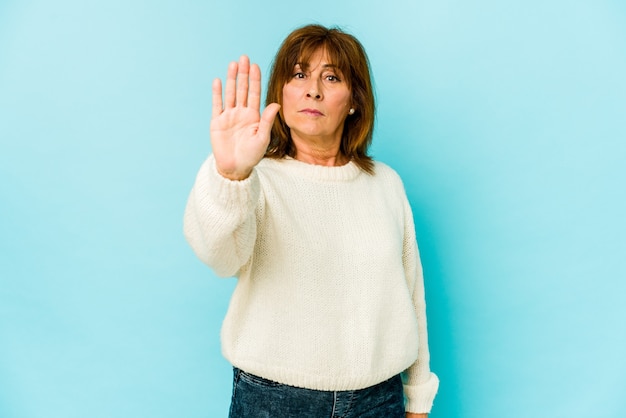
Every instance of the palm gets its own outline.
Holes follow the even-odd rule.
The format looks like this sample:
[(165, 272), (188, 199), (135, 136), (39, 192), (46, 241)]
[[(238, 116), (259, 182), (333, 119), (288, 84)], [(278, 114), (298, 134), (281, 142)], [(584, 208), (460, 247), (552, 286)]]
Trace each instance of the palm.
[(258, 132), (260, 117), (259, 112), (249, 108), (233, 108), (226, 110), (216, 118), (211, 121), (211, 139), (214, 156), (222, 173), (234, 172), (240, 168), (253, 167), (262, 158), (270, 138)]
[(248, 58), (243, 55), (238, 63), (231, 63), (228, 70), (224, 101), (222, 101), (222, 89), (221, 80), (215, 80), (213, 86), (213, 113), (211, 123), (211, 141), (217, 168), (222, 175), (233, 180), (240, 180), (246, 178), (254, 167), (263, 157), (269, 142), (271, 127), (279, 108), (278, 104), (270, 104), (261, 115), (259, 110), (260, 102), (261, 76), (259, 68), (255, 65), (250, 66)]

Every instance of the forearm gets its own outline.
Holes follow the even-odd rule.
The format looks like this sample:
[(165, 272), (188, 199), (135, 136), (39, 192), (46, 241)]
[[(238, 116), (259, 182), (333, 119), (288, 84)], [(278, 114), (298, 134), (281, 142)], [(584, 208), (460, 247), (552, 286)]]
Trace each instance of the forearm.
[(212, 267), (219, 276), (233, 276), (248, 259), (253, 249), (256, 236), (255, 208), (259, 197), (258, 177), (250, 178), (243, 182), (233, 182), (223, 178), (217, 173), (213, 158), (211, 157), (202, 165), (188, 200), (184, 217), (184, 233), (188, 242), (198, 257), (205, 263)]

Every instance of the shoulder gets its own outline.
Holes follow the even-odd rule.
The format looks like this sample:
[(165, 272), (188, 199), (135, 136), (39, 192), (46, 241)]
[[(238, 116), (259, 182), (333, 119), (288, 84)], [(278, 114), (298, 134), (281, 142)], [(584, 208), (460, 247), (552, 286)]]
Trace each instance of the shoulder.
[(374, 177), (382, 181), (389, 182), (400, 188), (404, 189), (402, 180), (400, 176), (393, 168), (388, 165), (384, 163), (379, 161), (375, 161), (375, 168)]
[(375, 171), (376, 175), (380, 174), (396, 176), (399, 178), (399, 176), (395, 170), (390, 166), (380, 161), (374, 161), (375, 167)]
[(408, 203), (408, 196), (402, 179), (396, 170), (386, 164), (379, 161), (375, 161), (375, 173), (373, 177), (377, 178), (384, 188), (388, 197), (392, 199), (392, 201), (401, 202), (406, 206)]

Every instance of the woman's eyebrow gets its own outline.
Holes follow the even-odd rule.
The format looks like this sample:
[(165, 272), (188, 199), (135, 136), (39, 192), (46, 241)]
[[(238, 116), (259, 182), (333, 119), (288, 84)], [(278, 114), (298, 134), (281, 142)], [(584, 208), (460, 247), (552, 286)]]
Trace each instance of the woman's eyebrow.
[[(297, 62), (294, 66), (295, 67), (306, 68), (310, 66), (308, 63), (301, 62)], [(324, 64), (323, 63), (322, 68), (331, 68), (338, 69), (338, 66), (335, 64), (330, 63), (326, 64)]]

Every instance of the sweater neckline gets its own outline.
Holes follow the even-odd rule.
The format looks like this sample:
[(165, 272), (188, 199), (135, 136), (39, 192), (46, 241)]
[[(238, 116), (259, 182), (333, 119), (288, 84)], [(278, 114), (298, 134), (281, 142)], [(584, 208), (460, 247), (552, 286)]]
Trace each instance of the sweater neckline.
[(349, 181), (357, 177), (362, 171), (352, 160), (341, 166), (325, 166), (312, 164), (297, 160), (291, 157), (285, 157), (281, 159), (264, 158), (265, 162), (271, 165), (275, 164), (280, 165), (296, 175), (313, 180), (324, 181)]

